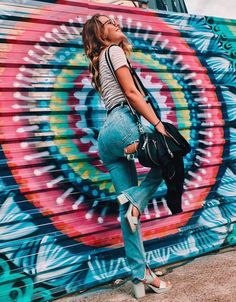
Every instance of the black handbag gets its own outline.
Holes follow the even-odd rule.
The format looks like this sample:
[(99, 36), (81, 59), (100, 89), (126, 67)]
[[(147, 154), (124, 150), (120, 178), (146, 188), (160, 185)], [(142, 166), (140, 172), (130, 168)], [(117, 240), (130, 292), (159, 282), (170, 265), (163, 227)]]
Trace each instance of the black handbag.
[[(155, 168), (162, 168), (164, 178), (171, 179), (175, 174), (174, 168), (172, 164), (176, 157), (183, 156), (190, 152), (191, 149), (189, 144), (186, 140), (181, 134), (175, 126), (170, 123), (166, 122), (162, 122), (168, 135), (169, 136), (164, 135), (157, 131), (152, 132), (154, 133), (145, 132), (139, 117), (138, 115), (129, 103), (128, 99), (124, 93), (125, 98), (137, 125), (140, 133), (139, 142), (137, 149), (137, 157), (139, 161), (143, 166)], [(141, 93), (145, 95), (145, 99), (152, 107), (159, 119), (160, 119), (159, 113), (157, 113), (157, 109), (153, 106), (152, 97), (142, 83), (135, 71), (132, 67), (129, 61), (127, 60), (132, 75), (136, 86)], [(116, 81), (120, 85), (115, 73), (110, 57), (109, 52), (111, 46), (106, 50), (105, 55), (106, 61)], [(122, 91), (122, 87), (120, 87)]]
[(177, 156), (185, 156), (190, 150), (189, 144), (185, 139), (178, 131), (175, 126), (167, 122), (162, 122), (169, 136), (162, 135), (161, 133), (157, 131), (153, 133), (149, 133), (145, 132), (140, 135), (139, 144), (137, 149), (138, 153), (138, 158), (140, 162), (143, 166), (153, 167), (158, 166), (165, 166), (169, 160)]
[(162, 135), (161, 133), (157, 131), (150, 133), (145, 132), (140, 135), (139, 139), (139, 143), (137, 149), (137, 156), (139, 161), (143, 166), (156, 168), (161, 166), (163, 173), (164, 179), (171, 179), (175, 175), (175, 171), (173, 166), (173, 162), (176, 157), (183, 156), (190, 152), (190, 147), (188, 143), (182, 135), (180, 134), (175, 126), (167, 122), (162, 122), (169, 136)]

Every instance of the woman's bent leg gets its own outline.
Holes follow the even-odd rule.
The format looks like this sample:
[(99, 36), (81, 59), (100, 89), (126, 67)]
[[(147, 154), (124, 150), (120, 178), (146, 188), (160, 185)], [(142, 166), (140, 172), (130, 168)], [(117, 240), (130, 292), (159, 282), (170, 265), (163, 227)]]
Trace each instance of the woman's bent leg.
[(122, 191), (126, 196), (133, 204), (137, 206), (140, 211), (141, 214), (147, 205), (149, 203), (148, 202), (152, 197), (155, 192), (162, 181), (162, 173), (161, 168), (151, 168), (149, 172), (143, 180), (139, 186), (134, 186)]

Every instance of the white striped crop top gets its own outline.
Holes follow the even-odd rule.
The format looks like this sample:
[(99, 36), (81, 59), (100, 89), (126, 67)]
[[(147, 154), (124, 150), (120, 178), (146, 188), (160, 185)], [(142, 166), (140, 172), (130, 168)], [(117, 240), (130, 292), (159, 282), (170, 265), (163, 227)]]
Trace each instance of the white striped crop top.
[[(101, 98), (107, 110), (109, 110), (117, 104), (121, 103), (122, 102), (126, 102), (124, 95), (119, 85), (116, 81), (106, 62), (105, 55), (105, 51), (103, 51), (100, 56), (99, 61), (99, 72), (100, 80), (102, 91)], [(121, 47), (115, 45), (111, 47), (110, 46), (109, 52), (111, 60), (115, 70), (123, 66), (128, 66), (126, 55)]]

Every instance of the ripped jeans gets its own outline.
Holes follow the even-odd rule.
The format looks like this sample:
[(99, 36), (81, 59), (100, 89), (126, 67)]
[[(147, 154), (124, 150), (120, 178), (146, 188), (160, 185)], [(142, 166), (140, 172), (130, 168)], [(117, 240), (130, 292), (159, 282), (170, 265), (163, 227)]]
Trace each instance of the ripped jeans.
[[(139, 186), (138, 185), (138, 179), (134, 160), (128, 160), (124, 153), (124, 148), (131, 144), (139, 139), (139, 131), (128, 106), (126, 105), (114, 108), (107, 118), (99, 134), (98, 141), (98, 146), (100, 158), (110, 174), (117, 195), (124, 193), (127, 197), (139, 210), (142, 213), (148, 202), (156, 191), (158, 186), (162, 181), (162, 174), (161, 169), (151, 168)], [(145, 273), (147, 265), (145, 257), (145, 252), (140, 230), (140, 221), (137, 228), (137, 230), (131, 234), (129, 226), (124, 216), (129, 205), (125, 204), (121, 205), (119, 209), (122, 232), (126, 256), (132, 273), (132, 280), (135, 282), (145, 279)], [(145, 131), (156, 131), (144, 126)]]

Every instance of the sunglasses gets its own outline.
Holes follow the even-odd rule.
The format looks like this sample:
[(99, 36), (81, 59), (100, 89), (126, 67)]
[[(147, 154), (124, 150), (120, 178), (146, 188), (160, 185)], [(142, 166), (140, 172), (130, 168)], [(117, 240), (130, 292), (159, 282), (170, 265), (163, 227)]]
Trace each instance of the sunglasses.
[(110, 24), (114, 26), (116, 26), (120, 24), (113, 18), (109, 18), (106, 22), (102, 23), (102, 26), (105, 26), (106, 24)]

